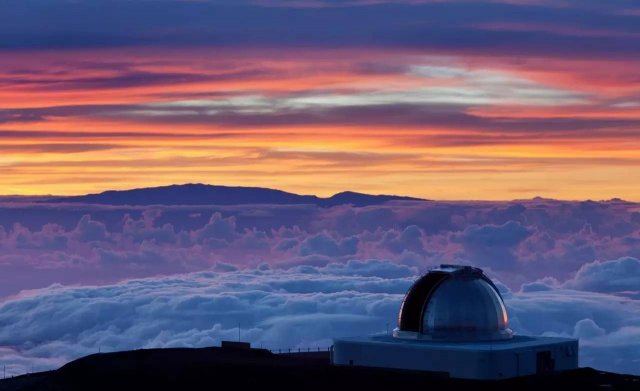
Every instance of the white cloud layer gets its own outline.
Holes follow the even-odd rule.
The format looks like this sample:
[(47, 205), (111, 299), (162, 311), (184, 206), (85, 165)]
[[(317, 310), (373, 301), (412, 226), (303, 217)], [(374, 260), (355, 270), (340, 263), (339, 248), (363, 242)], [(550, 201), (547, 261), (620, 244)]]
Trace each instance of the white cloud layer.
[[(221, 264), (216, 269), (224, 272), (199, 272), (168, 277), (131, 280), (112, 285), (67, 287), (56, 285), (45, 289), (24, 292), (0, 305), (0, 363), (6, 364), (10, 374), (56, 367), (71, 359), (95, 352), (138, 348), (183, 346), (194, 347), (217, 345), (223, 339), (235, 339), (240, 325), (243, 339), (268, 348), (328, 347), (332, 337), (381, 332), (394, 326), (400, 299), (415, 277), (416, 270), (411, 267), (383, 261), (351, 262), (321, 266), (301, 265), (286, 269), (272, 269), (267, 263), (248, 270), (235, 270), (233, 265)], [(628, 267), (629, 259), (585, 265), (574, 280), (561, 284), (548, 280), (538, 282), (536, 288), (513, 292), (501, 284), (510, 316), (511, 328), (522, 334), (571, 336), (581, 338), (580, 364), (606, 370), (640, 374), (640, 302), (631, 298), (626, 285), (620, 285), (621, 293), (606, 285), (580, 283), (588, 271), (603, 265), (612, 269)], [(638, 269), (632, 269), (624, 277), (638, 276)]]

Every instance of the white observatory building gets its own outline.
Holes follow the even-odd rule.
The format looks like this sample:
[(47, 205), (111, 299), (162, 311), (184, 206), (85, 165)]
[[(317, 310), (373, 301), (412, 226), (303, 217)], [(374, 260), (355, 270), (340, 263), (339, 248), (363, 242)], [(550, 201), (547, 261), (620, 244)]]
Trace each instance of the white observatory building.
[(428, 371), (456, 378), (492, 380), (545, 373), (578, 368), (578, 340), (568, 338), (516, 336), (508, 327), (507, 312), (502, 298), (497, 288), (481, 269), (467, 266), (442, 265), (418, 279), (407, 292), (398, 314), (398, 326), (391, 336), (387, 334), (339, 339), (334, 340), (332, 359), (333, 365), (346, 365)]

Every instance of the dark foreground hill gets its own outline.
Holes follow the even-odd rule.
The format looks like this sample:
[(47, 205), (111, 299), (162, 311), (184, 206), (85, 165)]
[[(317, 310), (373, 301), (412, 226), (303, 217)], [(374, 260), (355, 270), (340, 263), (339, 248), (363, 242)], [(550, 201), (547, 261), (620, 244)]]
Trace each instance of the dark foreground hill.
[(329, 364), (329, 352), (289, 354), (273, 354), (266, 350), (256, 349), (249, 350), (222, 348), (203, 348), (199, 349), (155, 349), (91, 355), (72, 362), (55, 371), (27, 375), (0, 381), (0, 391), (11, 390), (111, 390), (119, 391), (136, 390), (265, 390), (352, 390), (356, 391), (399, 390), (563, 390), (640, 390), (640, 377), (607, 373), (585, 368), (563, 373), (499, 381), (486, 382), (450, 379), (445, 377), (418, 372), (352, 367), (334, 367)]
[(268, 188), (216, 186), (203, 184), (186, 184), (118, 191), (108, 191), (97, 194), (93, 194), (78, 196), (49, 198), (47, 202), (81, 203), (115, 205), (231, 205), (254, 204), (277, 204), (282, 205), (311, 204), (326, 207), (347, 204), (358, 206), (376, 205), (395, 200), (421, 200), (416, 198), (390, 195), (373, 195), (351, 192), (344, 192), (336, 194), (328, 198), (322, 198), (312, 195), (301, 195)]

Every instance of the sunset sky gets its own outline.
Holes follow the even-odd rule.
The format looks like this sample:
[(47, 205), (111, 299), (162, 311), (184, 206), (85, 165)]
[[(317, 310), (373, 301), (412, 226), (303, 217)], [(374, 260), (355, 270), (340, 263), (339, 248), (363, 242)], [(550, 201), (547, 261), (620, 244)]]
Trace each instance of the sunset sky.
[(80, 1), (7, 0), (0, 11), (0, 194), (72, 194), (190, 182), (267, 187), (326, 196), (343, 190), (400, 194), (436, 199), (515, 199), (539, 196), (567, 199), (640, 199), (640, 6), (636, 1), (564, 0), (425, 1), (343, 0)]
[[(246, 342), (269, 348), (327, 348), (336, 337), (384, 332), (384, 325), (394, 325), (403, 296), (415, 278), (441, 263), (480, 266), (500, 289), (506, 304), (511, 328), (518, 334), (580, 338), (580, 365), (640, 376), (640, 0), (0, 0), (0, 361), (9, 376), (55, 368), (87, 354), (145, 348), (218, 346), (221, 340), (237, 339), (239, 322)], [(202, 186), (177, 187), (105, 198), (55, 199), (4, 196), (70, 195), (186, 183), (265, 187), (325, 197), (345, 190), (431, 199), (383, 202), (381, 198), (349, 196), (299, 205), (296, 197), (257, 196), (268, 193), (242, 189), (215, 205)]]

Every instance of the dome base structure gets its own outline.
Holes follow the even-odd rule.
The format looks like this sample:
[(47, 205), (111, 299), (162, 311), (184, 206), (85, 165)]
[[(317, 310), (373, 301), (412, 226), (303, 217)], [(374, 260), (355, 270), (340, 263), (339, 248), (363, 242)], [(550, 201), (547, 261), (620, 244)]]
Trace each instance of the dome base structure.
[(347, 338), (333, 340), (332, 365), (388, 368), (431, 372), (454, 378), (485, 380), (497, 380), (574, 369), (578, 367), (578, 341), (574, 339), (549, 337), (534, 337), (514, 336), (510, 340), (479, 342), (448, 342), (421, 340), (399, 339), (389, 335), (378, 335), (374, 336)]
[(578, 339), (563, 338), (514, 336), (508, 325), (507, 311), (500, 293), (495, 284), (479, 268), (457, 265), (441, 265), (418, 279), (406, 293), (398, 315), (398, 327), (390, 334), (334, 340), (332, 359), (333, 365), (349, 365), (427, 371), (440, 373), (450, 377), (487, 380), (500, 379), (578, 368)]

